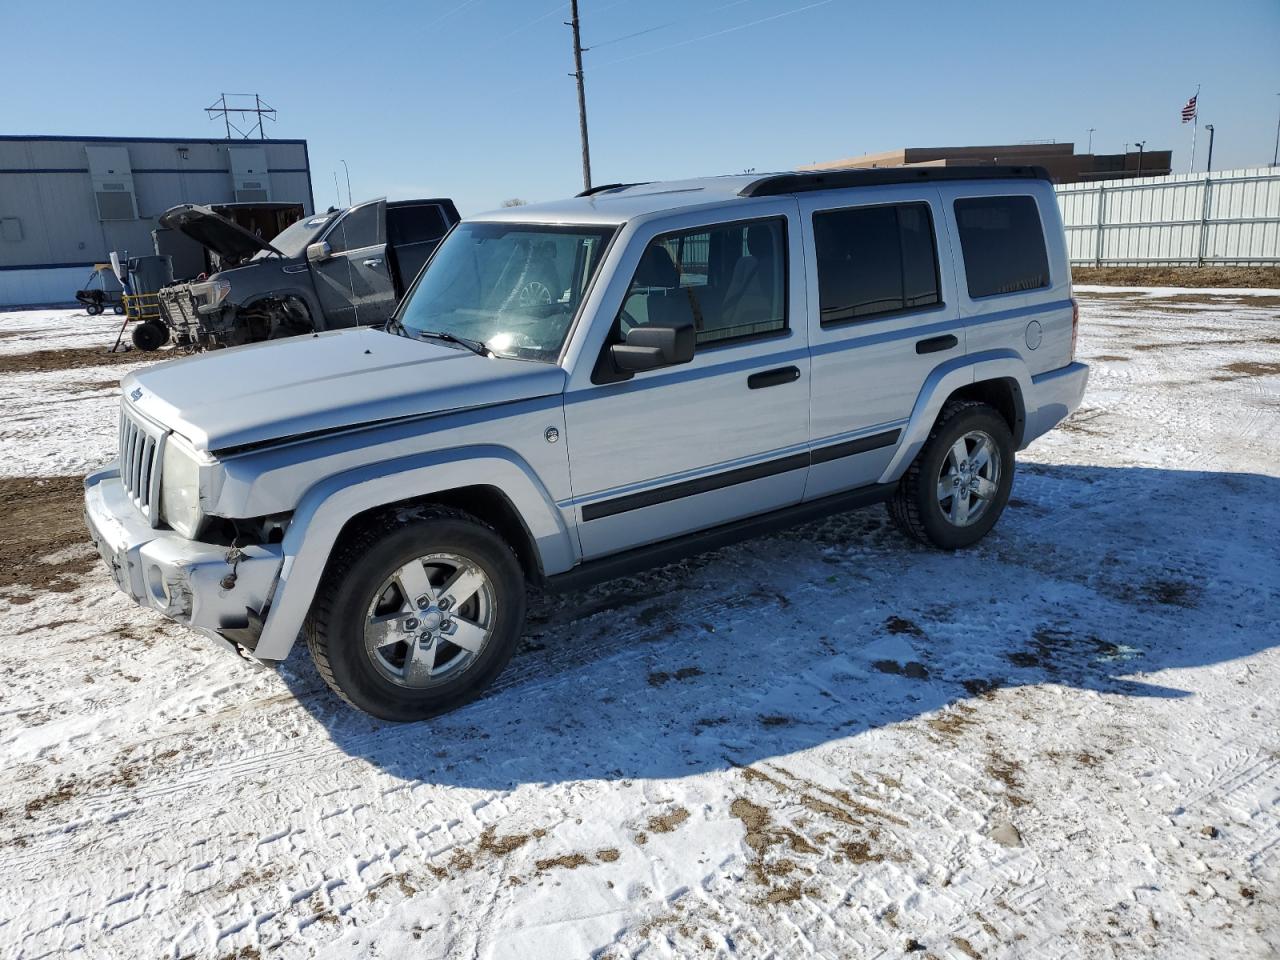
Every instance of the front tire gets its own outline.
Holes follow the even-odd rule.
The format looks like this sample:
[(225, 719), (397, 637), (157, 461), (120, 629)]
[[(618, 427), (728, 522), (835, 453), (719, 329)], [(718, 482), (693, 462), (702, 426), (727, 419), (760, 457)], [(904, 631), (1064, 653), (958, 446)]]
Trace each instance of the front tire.
[(429, 507), (406, 517), (391, 517), (370, 526), (338, 548), (321, 583), (305, 626), (308, 645), (322, 678), (346, 702), (379, 718), (394, 721), (418, 721), (451, 710), (475, 698), (508, 664), (524, 627), (525, 587), (522, 571), (510, 547), (490, 528), (472, 516), (451, 508)]
[(904, 534), (920, 542), (946, 550), (962, 549), (979, 541), (991, 530), (1006, 506), (1011, 491), (1015, 466), (1014, 447), (1010, 428), (1002, 416), (988, 404), (972, 401), (951, 401), (944, 406), (926, 442), (901, 480), (887, 507), (894, 522)]
[(157, 351), (169, 338), (169, 331), (164, 325), (156, 321), (148, 320), (137, 324), (132, 331), (131, 338), (135, 347), (145, 352)]

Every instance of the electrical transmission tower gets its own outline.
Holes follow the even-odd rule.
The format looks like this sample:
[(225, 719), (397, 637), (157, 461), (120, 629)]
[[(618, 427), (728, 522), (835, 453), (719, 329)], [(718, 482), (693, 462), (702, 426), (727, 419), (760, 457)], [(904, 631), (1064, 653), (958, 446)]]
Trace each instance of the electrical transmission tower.
[[(256, 139), (267, 139), (264, 128), (264, 120), (276, 121), (276, 110), (260, 98), (259, 94), (232, 94), (222, 93), (217, 101), (205, 110), (210, 119), (223, 118), (227, 140), (234, 139), (232, 135), (233, 131), (243, 139)], [(238, 124), (230, 119), (233, 113), (237, 116)], [(252, 97), (252, 107), (247, 104)]]

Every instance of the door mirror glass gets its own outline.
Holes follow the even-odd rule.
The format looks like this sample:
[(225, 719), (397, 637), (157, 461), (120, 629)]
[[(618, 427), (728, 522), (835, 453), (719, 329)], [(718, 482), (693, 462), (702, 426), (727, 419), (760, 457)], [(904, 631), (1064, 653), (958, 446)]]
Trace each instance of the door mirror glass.
[(306, 249), (306, 256), (308, 261), (315, 263), (321, 262), (328, 259), (332, 253), (330, 244), (324, 240), (310, 244)]
[(611, 355), (616, 366), (620, 371), (637, 372), (690, 362), (693, 358), (695, 349), (695, 329), (692, 323), (667, 324), (651, 323), (646, 325), (633, 328), (627, 333), (625, 343), (611, 346)]

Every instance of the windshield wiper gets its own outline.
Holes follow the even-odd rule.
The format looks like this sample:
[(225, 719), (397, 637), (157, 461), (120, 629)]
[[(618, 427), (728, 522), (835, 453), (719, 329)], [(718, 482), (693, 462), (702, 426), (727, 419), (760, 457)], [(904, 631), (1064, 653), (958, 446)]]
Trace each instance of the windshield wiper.
[(404, 337), (410, 336), (409, 331), (398, 318), (392, 317), (384, 323), (383, 330)]
[[(480, 356), (490, 356), (493, 352), (483, 342), (458, 336), (446, 331), (413, 331), (412, 334), (418, 338), (432, 338), (461, 345)], [(405, 329), (401, 324), (401, 329)]]

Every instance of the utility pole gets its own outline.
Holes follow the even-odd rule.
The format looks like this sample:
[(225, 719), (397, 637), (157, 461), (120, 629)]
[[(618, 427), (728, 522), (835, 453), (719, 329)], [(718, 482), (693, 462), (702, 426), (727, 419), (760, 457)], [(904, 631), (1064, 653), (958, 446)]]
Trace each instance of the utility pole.
[(584, 190), (589, 190), (592, 185), (584, 81), (582, 58), (583, 49), (581, 45), (578, 0), (572, 0), (571, 5), (572, 21), (568, 24), (572, 27), (575, 70), (574, 75), (577, 85)]
[(1214, 125), (1206, 123), (1205, 128), (1209, 133), (1210, 136), (1208, 150), (1206, 168), (1206, 173), (1211, 172), (1212, 168), (1212, 158), (1214, 139)]

